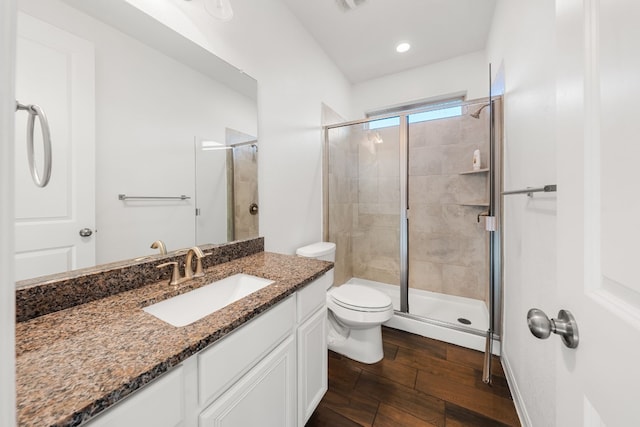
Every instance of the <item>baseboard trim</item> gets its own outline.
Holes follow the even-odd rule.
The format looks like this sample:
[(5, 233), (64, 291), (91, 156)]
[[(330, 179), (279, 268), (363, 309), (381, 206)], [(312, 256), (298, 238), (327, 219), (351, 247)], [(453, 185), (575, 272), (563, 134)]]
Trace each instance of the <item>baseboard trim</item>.
[(504, 348), (502, 350), (501, 359), (507, 382), (511, 391), (515, 406), (520, 422), (523, 427), (532, 427), (532, 423), (527, 411), (521, 394), (514, 376), (513, 371), (510, 365), (508, 356)]

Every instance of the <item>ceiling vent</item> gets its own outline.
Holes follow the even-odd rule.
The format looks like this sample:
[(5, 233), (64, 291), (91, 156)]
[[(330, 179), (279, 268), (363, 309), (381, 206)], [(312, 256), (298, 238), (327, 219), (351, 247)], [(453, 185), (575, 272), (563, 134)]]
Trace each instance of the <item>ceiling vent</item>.
[(336, 2), (342, 11), (345, 12), (352, 10), (360, 6), (368, 0), (336, 0)]

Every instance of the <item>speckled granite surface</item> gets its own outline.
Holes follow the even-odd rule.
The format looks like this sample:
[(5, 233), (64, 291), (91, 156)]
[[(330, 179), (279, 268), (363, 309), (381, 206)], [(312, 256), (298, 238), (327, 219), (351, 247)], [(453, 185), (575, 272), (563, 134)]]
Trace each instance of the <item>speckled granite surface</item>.
[[(330, 269), (333, 265), (323, 261), (262, 252), (208, 268), (205, 276), (177, 286), (169, 286), (166, 279), (18, 323), (16, 327), (18, 420), (20, 426), (70, 426), (82, 423), (177, 364), (216, 341)], [(143, 311), (143, 307), (236, 273), (245, 273), (274, 280), (272, 284), (200, 320), (181, 328), (174, 327)]]
[[(156, 265), (164, 262), (177, 261), (181, 263), (181, 271), (184, 271), (185, 249), (164, 255), (151, 255), (140, 259), (117, 262), (17, 282), (16, 299), (16, 322), (22, 322), (36, 317), (82, 304), (142, 286), (152, 281), (160, 280), (170, 274), (170, 269), (157, 270)], [(260, 252), (264, 251), (264, 238), (255, 238), (219, 245), (204, 245), (200, 246), (203, 251), (210, 255), (203, 259), (204, 268)]]

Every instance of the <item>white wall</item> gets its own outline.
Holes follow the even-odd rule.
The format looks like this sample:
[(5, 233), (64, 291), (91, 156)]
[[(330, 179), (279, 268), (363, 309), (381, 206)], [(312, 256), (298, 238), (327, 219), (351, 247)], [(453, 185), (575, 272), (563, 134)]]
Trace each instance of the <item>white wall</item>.
[(0, 426), (13, 426), (16, 422), (15, 378), (15, 306), (14, 269), (14, 156), (15, 84), (15, 46), (16, 6), (14, 0), (3, 0), (0, 4), (0, 200), (2, 200), (0, 211), (0, 376)]
[(365, 112), (378, 110), (383, 108), (409, 104), (418, 101), (441, 98), (453, 95), (465, 95), (468, 100), (488, 97), (489, 88), (488, 77), (488, 62), (484, 51), (479, 51), (437, 63), (382, 77), (354, 85), (353, 92), (353, 109), (355, 117), (363, 117)]
[(280, 0), (236, 0), (232, 2), (235, 15), (231, 22), (218, 22), (205, 13), (201, 1), (149, 0), (127, 0), (172, 28), (206, 47), (220, 57), (243, 70), (258, 80), (258, 117), (259, 165), (260, 235), (264, 236), (266, 250), (291, 254), (298, 247), (321, 239), (322, 208), (321, 169), (321, 103), (325, 103), (345, 117), (349, 116), (351, 88), (347, 80)]
[[(558, 344), (556, 340), (541, 341), (533, 337), (527, 328), (526, 315), (529, 309), (535, 307), (545, 310), (551, 317), (557, 308), (551, 305), (555, 294), (556, 264), (556, 196), (537, 195), (530, 199), (523, 195), (504, 196), (504, 322), (502, 356), (508, 371), (513, 375), (511, 383), (523, 422), (533, 426), (551, 426), (555, 424), (555, 407), (554, 352)], [(555, 2), (551, 0), (531, 2), (517, 2), (501, 0), (497, 3), (487, 49), (488, 59), (494, 64), (496, 72), (502, 62), (505, 79), (504, 112), (505, 129), (504, 174), (505, 190), (556, 183), (556, 166), (554, 118), (555, 114), (555, 70), (554, 66), (555, 22)]]
[[(22, 0), (19, 7), (28, 13), (94, 43), (96, 63), (96, 198), (96, 262), (100, 264), (156, 252), (148, 247), (155, 240), (162, 239), (170, 250), (195, 245), (195, 210), (194, 138), (199, 137), (224, 143), (226, 126), (252, 135), (257, 132), (257, 113), (254, 101), (118, 31), (58, 1), (50, 0)], [(150, 202), (124, 202), (117, 199), (119, 193), (143, 196), (172, 196), (184, 194), (193, 198), (188, 201)], [(226, 230), (226, 208), (219, 220)]]

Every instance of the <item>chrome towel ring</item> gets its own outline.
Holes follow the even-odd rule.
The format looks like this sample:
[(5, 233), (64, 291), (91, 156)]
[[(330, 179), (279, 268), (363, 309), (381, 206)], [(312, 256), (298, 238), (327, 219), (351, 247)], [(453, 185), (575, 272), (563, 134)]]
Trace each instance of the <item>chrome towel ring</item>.
[[(29, 116), (27, 127), (27, 154), (30, 172), (35, 185), (39, 187), (45, 187), (49, 182), (51, 176), (52, 160), (52, 156), (50, 132), (48, 121), (46, 115), (41, 107), (34, 104), (28, 105), (24, 105), (16, 101), (16, 111), (23, 110), (28, 112)], [(44, 159), (43, 172), (42, 179), (39, 175), (36, 167), (34, 155), (34, 130), (36, 117), (39, 119), (43, 137)]]

